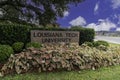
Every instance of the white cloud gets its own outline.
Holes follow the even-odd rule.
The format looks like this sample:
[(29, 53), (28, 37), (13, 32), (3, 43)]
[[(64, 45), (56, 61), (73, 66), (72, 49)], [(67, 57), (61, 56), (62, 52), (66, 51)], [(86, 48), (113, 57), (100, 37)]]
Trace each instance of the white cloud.
[[(109, 18), (105, 19), (99, 19), (97, 23), (91, 23), (86, 25), (86, 20), (82, 17), (80, 16), (75, 19), (69, 22), (72, 26), (82, 26), (86, 28), (92, 28), (96, 31), (110, 31), (110, 29), (115, 28), (117, 28), (117, 25), (110, 20)], [(119, 30), (119, 29), (118, 28), (118, 30)]]
[(99, 2), (97, 2), (94, 8), (94, 13), (95, 15), (98, 14), (99, 4)]
[(117, 24), (120, 25), (120, 14), (117, 14), (116, 17), (117, 21), (118, 20)]
[(119, 8), (120, 6), (120, 0), (111, 0), (112, 4), (112, 8), (115, 9)]
[(114, 19), (118, 18), (118, 15), (116, 14), (114, 14), (112, 18)]
[(86, 25), (86, 20), (82, 17), (81, 16), (77, 17), (76, 19), (74, 19), (68, 23), (71, 24), (73, 26), (82, 26)]
[(69, 12), (68, 11), (64, 11), (63, 13), (64, 17), (65, 17), (69, 16)]
[(112, 18), (113, 20), (117, 20), (117, 25), (120, 25), (120, 14), (115, 14), (111, 16), (113, 17)]
[(120, 31), (120, 28), (116, 28), (116, 31)]
[(99, 18), (98, 23), (91, 23), (86, 26), (88, 28), (92, 28), (96, 31), (108, 31), (112, 28), (116, 28), (116, 25), (108, 19), (100, 19)]
[(94, 23), (91, 23), (87, 25), (86, 28), (91, 28), (95, 30), (96, 31), (100, 30), (98, 29), (100, 28), (96, 26), (98, 25)]

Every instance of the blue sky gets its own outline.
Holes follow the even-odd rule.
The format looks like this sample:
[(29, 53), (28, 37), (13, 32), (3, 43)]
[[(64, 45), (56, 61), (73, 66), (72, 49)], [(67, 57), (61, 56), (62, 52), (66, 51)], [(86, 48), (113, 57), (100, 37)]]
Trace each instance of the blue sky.
[(62, 18), (58, 18), (57, 22), (63, 27), (78, 26), (82, 26), (88, 28), (92, 28), (96, 30), (97, 31), (111, 31), (109, 30), (116, 31), (120, 31), (120, 0), (85, 0), (84, 2), (80, 3), (76, 6), (74, 5), (70, 5), (70, 9), (69, 10), (64, 12), (64, 17)]

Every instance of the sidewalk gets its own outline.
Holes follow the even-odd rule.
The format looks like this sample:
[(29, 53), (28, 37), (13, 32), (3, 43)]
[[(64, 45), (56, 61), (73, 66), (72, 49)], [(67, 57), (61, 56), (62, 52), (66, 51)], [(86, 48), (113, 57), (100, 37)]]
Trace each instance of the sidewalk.
[(95, 36), (95, 40), (94, 38), (95, 41), (100, 40), (102, 40), (112, 43), (120, 44), (120, 37), (115, 37), (103, 36)]

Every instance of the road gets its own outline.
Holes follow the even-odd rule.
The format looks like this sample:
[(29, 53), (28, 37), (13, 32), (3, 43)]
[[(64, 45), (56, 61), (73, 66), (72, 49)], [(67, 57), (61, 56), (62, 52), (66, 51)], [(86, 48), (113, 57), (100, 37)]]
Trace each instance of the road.
[(95, 41), (99, 40), (103, 40), (111, 43), (115, 43), (120, 44), (120, 37), (115, 37), (103, 36), (95, 36)]

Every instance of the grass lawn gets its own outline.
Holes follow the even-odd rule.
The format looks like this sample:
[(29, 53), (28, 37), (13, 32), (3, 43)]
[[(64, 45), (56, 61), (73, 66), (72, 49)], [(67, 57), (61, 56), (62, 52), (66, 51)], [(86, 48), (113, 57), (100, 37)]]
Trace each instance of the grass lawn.
[(11, 75), (1, 78), (0, 79), (1, 80), (120, 80), (120, 66), (113, 66), (111, 67), (107, 67), (101, 68), (97, 70), (94, 71), (92, 70), (76, 71), (72, 71), (68, 72), (65, 71), (57, 72), (41, 73), (33, 73), (25, 74), (15, 75)]
[(110, 46), (120, 46), (120, 44), (113, 43), (109, 43)]

